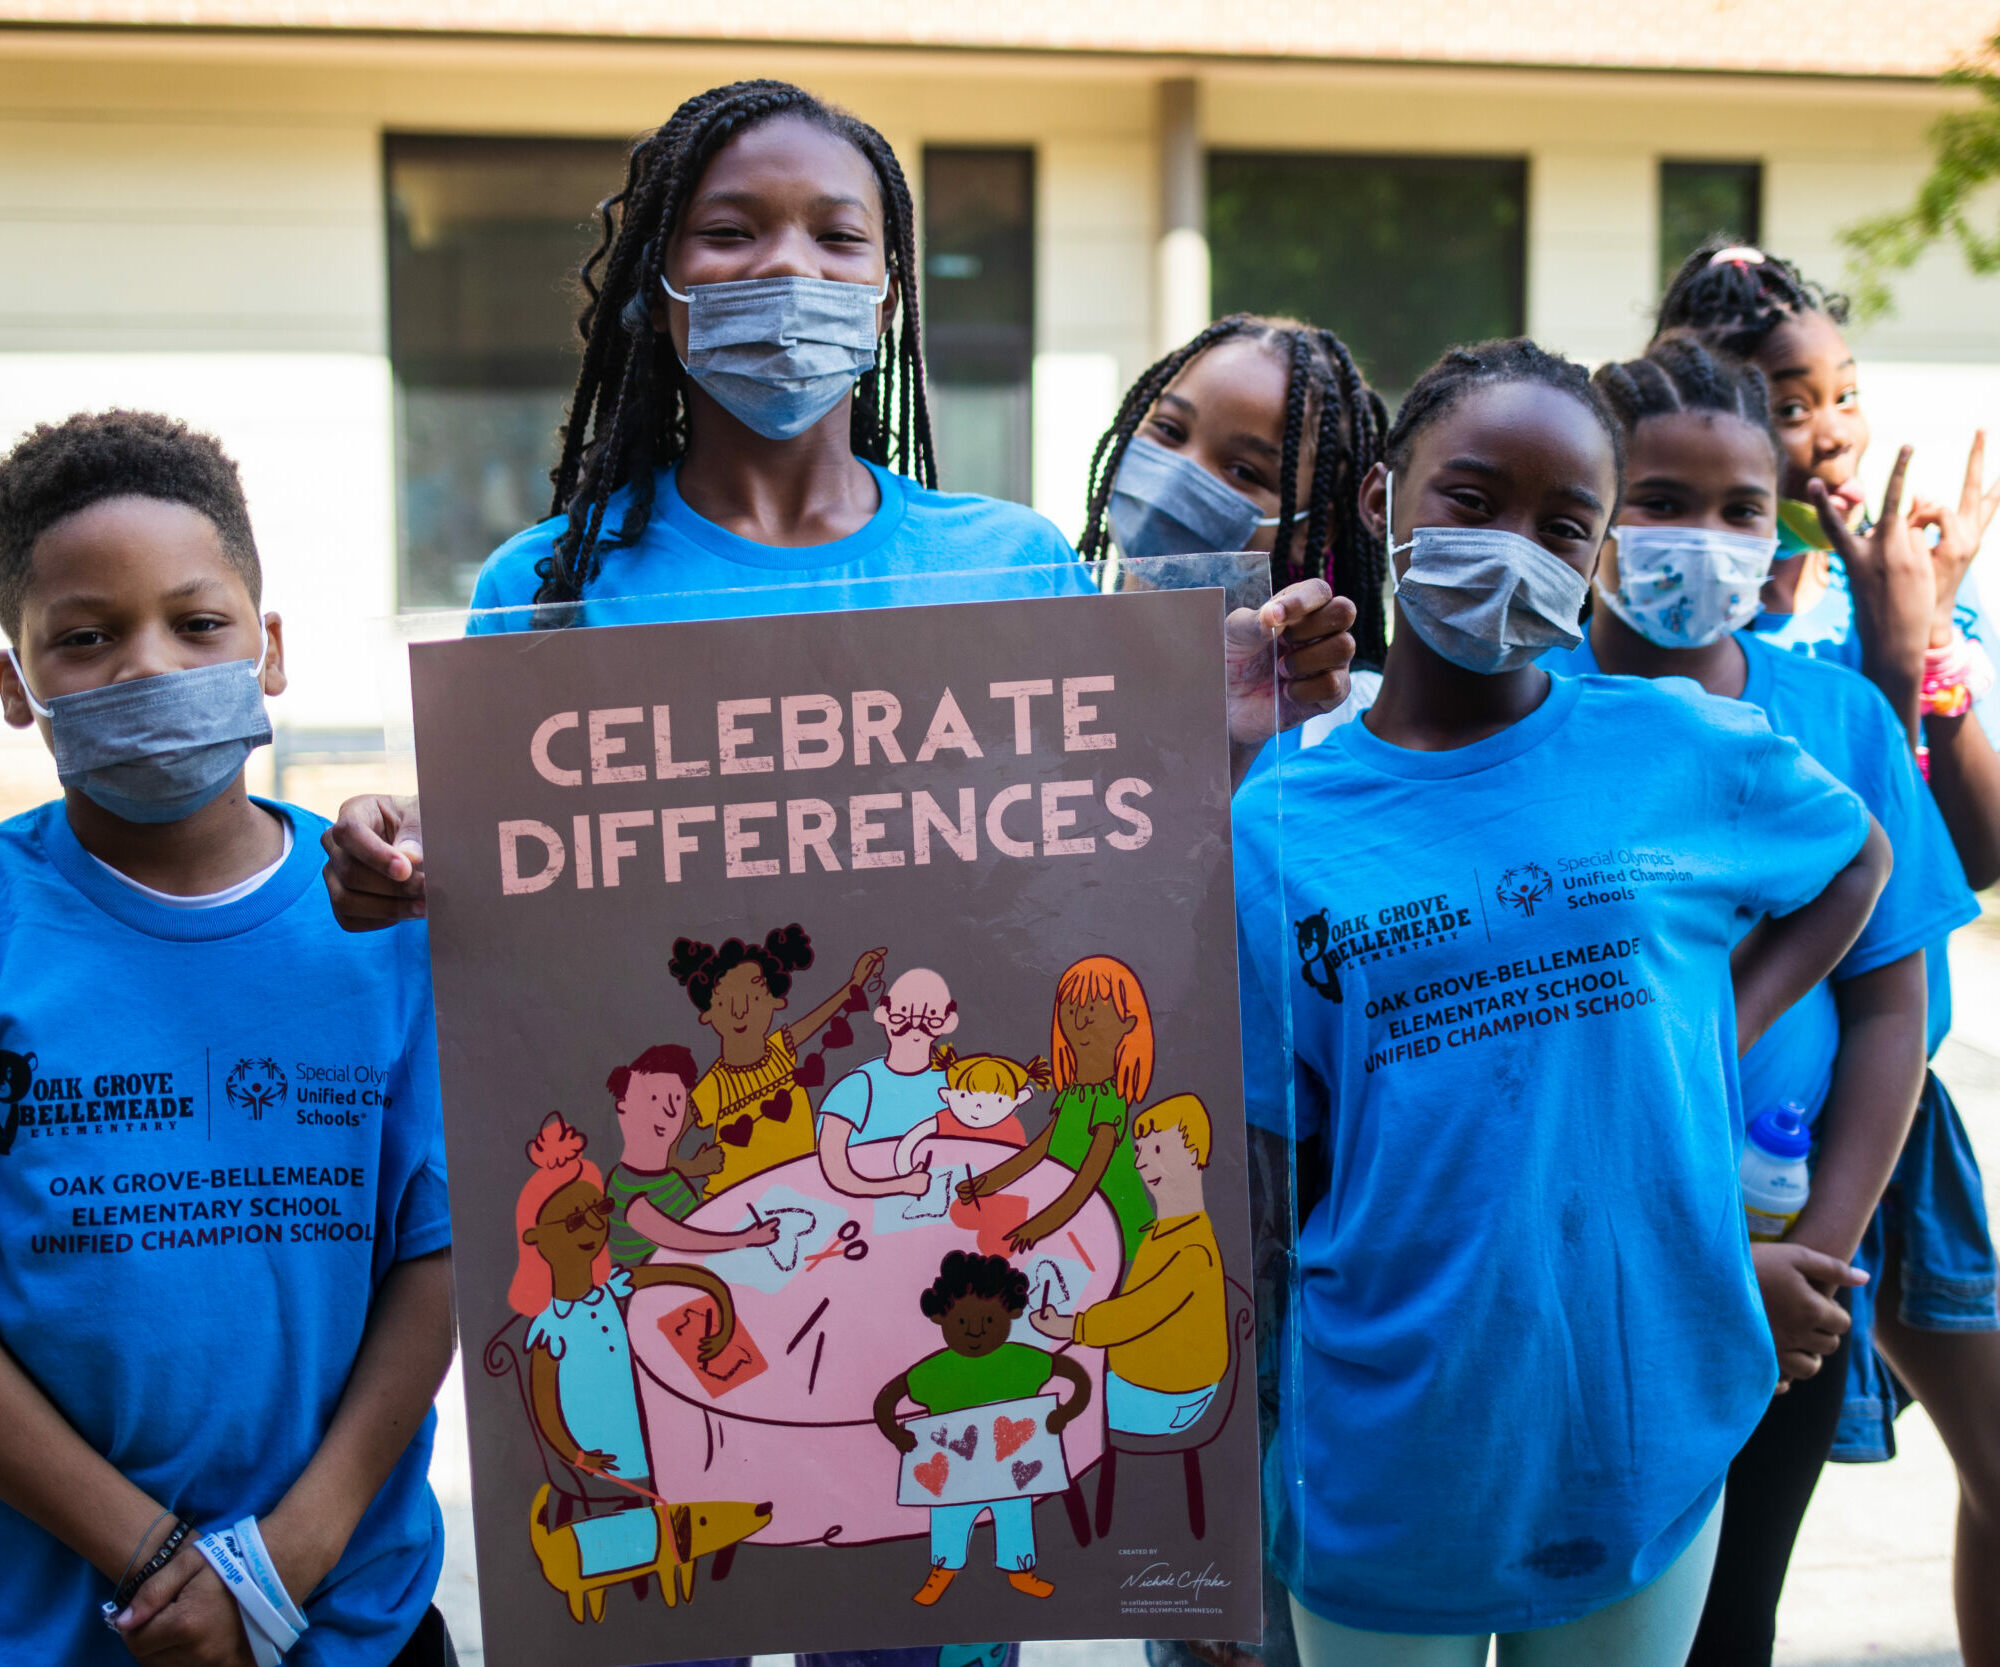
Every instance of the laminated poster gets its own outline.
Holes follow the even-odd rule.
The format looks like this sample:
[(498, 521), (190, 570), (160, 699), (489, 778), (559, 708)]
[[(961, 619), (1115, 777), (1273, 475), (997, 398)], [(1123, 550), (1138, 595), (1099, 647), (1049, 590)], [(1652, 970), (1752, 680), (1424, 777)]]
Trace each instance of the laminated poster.
[(642, 1663), (778, 1651), (937, 1647), (940, 1667), (974, 1667), (1014, 1639), (1257, 1636), (1260, 1624), (1256, 1414), (1218, 589), (485, 636), (413, 648), (414, 696), (486, 1653), (493, 1665)]

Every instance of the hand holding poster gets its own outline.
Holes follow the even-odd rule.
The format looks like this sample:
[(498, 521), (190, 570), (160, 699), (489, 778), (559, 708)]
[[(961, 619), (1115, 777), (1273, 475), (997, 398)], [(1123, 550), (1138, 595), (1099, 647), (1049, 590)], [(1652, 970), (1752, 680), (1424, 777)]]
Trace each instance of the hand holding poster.
[(484, 1368), (467, 1374), (486, 1650), (497, 1667), (555, 1659), (587, 1664), (1030, 1637), (1252, 1635), (1259, 1619), (1255, 1438), (1219, 591), (1058, 599), (474, 638), (412, 652), (462, 1332)]

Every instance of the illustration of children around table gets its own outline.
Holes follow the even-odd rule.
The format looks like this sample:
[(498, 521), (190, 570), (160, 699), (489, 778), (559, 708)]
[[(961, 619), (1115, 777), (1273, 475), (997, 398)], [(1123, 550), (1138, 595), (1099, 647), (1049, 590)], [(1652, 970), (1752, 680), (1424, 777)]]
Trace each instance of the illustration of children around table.
[(1196, 1424), (1214, 1398), (1229, 1361), (1225, 1286), (1221, 1257), (1203, 1194), (1203, 1175), (1213, 1146), (1209, 1113), (1197, 1096), (1181, 1093), (1144, 1110), (1132, 1121), (1137, 1169), (1157, 1211), (1116, 1295), (1066, 1316), (1045, 1305), (1031, 1316), (1031, 1325), (1045, 1337), (1105, 1349), (1105, 1415), (1111, 1430), (1146, 1436), (1170, 1435)]
[(1066, 1227), (1093, 1192), (1100, 1192), (1119, 1220), (1126, 1261), (1136, 1255), (1155, 1214), (1135, 1164), (1128, 1112), (1150, 1087), (1155, 1051), (1153, 1024), (1145, 993), (1132, 969), (1114, 957), (1100, 955), (1080, 959), (1063, 974), (1057, 989), (1051, 1024), (1054, 1087), (1058, 1090), (1050, 1120), (1026, 1148), (985, 1173), (958, 1185), (958, 1196), (967, 1203), (1002, 1191), (1047, 1157), (1075, 1174), (1056, 1200), (1012, 1230), (1008, 1242), (1018, 1254)]
[(723, 1158), (707, 1189), (710, 1198), (763, 1171), (814, 1151), (813, 1110), (800, 1077), (799, 1047), (823, 1027), (863, 1004), (862, 990), (879, 974), (887, 953), (878, 947), (861, 955), (845, 984), (794, 1024), (773, 1027), (774, 1016), (787, 1009), (794, 976), (815, 964), (810, 937), (796, 923), (770, 931), (760, 945), (732, 937), (718, 947), (681, 937), (674, 944), (668, 971), (686, 990), (700, 1020), (719, 1040), (719, 1057), (697, 1080), (689, 1097), (698, 1125), (715, 1130)]
[[(995, 1527), (996, 1562), (1014, 1589), (1036, 1599), (1051, 1596), (1055, 1586), (1035, 1573), (1034, 1499), (1066, 1488), (1069, 1482), (1059, 1434), (1089, 1402), (1091, 1382), (1081, 1366), (1067, 1356), (1008, 1341), (1012, 1324), (1028, 1307), (1028, 1278), (1002, 1257), (951, 1251), (942, 1260), (937, 1278), (919, 1297), (922, 1313), (940, 1328), (945, 1346), (885, 1383), (873, 1402), (875, 1423), (903, 1457), (898, 1498), (930, 1509), (930, 1571), (913, 1600), (924, 1607), (937, 1603), (967, 1562), (973, 1525), (989, 1512)], [(924, 1414), (904, 1424), (895, 1415), (906, 1395)], [(1058, 1401), (1043, 1393), (1053, 1376), (1065, 1380), (1071, 1391)]]
[(886, 1053), (850, 1071), (829, 1089), (821, 1103), (818, 1147), (823, 1175), (835, 1191), (855, 1197), (925, 1196), (931, 1179), (903, 1160), (905, 1145), (896, 1144), (892, 1175), (863, 1177), (853, 1166), (849, 1147), (860, 1143), (902, 1142), (912, 1129), (935, 1114), (946, 1076), (932, 1065), (932, 1046), (959, 1026), (958, 1010), (944, 977), (928, 968), (913, 968), (899, 975), (876, 1002), (872, 1017), (886, 1035)]
[(551, 1448), (575, 1467), (629, 1484), (644, 1484), (650, 1473), (623, 1304), (637, 1291), (655, 1285), (686, 1285), (707, 1300), (699, 1356), (714, 1361), (731, 1344), (736, 1325), (728, 1286), (704, 1268), (668, 1263), (614, 1271), (608, 1243), (614, 1208), (595, 1165), (582, 1157), (587, 1138), (552, 1112), (526, 1147), (534, 1171), (516, 1201), (516, 1228), (521, 1249), (508, 1300), (529, 1321), (530, 1395), (536, 1424)]
[(684, 1160), (675, 1151), (689, 1126), (689, 1094), (701, 1073), (690, 1050), (677, 1044), (651, 1046), (629, 1065), (615, 1067), (605, 1083), (614, 1101), (622, 1142), (621, 1158), (606, 1177), (606, 1190), (614, 1204), (609, 1246), (614, 1261), (625, 1268), (640, 1265), (658, 1249), (697, 1254), (772, 1243), (779, 1235), (776, 1222), (758, 1223), (740, 1231), (719, 1232), (686, 1225), (684, 1220), (703, 1203), (706, 1181), (722, 1164), (722, 1149), (712, 1142)]

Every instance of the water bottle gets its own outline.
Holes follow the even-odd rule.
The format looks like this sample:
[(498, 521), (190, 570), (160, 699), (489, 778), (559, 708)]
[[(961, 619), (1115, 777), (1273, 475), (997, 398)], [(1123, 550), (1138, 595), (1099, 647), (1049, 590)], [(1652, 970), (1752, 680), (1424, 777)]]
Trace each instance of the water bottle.
[(1803, 1110), (1796, 1103), (1788, 1102), (1758, 1115), (1751, 1124), (1738, 1173), (1751, 1239), (1762, 1243), (1783, 1239), (1808, 1201), (1810, 1181), (1807, 1158), (1811, 1148), (1811, 1134)]

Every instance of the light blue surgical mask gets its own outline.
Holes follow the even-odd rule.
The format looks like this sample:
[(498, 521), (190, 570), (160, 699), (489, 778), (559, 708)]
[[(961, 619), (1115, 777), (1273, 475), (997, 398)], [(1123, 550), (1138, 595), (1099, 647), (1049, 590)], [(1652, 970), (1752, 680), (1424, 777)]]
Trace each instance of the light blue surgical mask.
[(1244, 551), (1258, 528), (1278, 525), (1280, 517), (1260, 515), (1261, 507), (1189, 458), (1142, 435), (1130, 440), (1113, 482), (1108, 513), (1112, 534), (1122, 555), (1132, 560), (1210, 552), (1233, 553)]
[(1410, 562), (1396, 585), (1396, 597), (1405, 618), (1425, 643), (1442, 657), (1470, 671), (1490, 676), (1525, 667), (1552, 647), (1573, 648), (1583, 640), (1579, 621), (1589, 586), (1581, 573), (1531, 539), (1501, 529), (1469, 527), (1416, 527), (1404, 545), (1394, 543), (1393, 473), (1388, 477), (1386, 511), (1390, 557), (1409, 549)]
[(251, 750), (273, 739), (260, 681), (269, 643), (267, 631), (257, 660), (224, 662), (116, 683), (40, 701), (29, 687), (12, 647), (7, 652), (33, 713), (48, 720), (58, 777), (65, 788), (75, 787), (110, 814), (135, 823), (159, 824), (183, 820), (216, 799), (237, 778)]
[(875, 364), (879, 308), (889, 291), (886, 274), (881, 287), (802, 276), (785, 276), (692, 286), (683, 294), (662, 277), (665, 294), (689, 307), (688, 347), (683, 363), (694, 382), (750, 429), (771, 440), (788, 440), (806, 431), (827, 414)]

